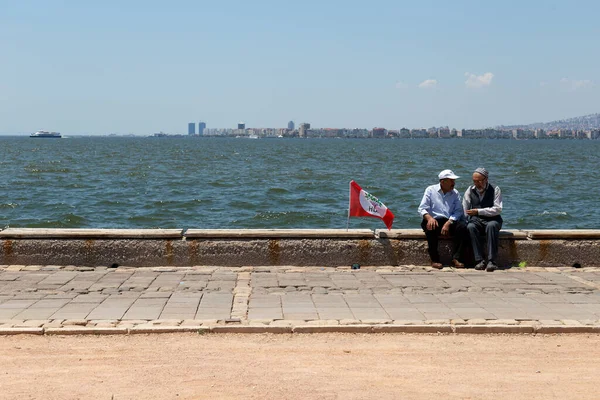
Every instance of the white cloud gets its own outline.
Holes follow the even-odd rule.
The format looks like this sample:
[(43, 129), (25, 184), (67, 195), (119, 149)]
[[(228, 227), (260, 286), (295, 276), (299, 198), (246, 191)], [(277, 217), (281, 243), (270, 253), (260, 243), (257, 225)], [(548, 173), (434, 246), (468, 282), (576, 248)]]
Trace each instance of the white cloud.
[(561, 85), (565, 87), (570, 90), (575, 90), (593, 87), (594, 86), (594, 82), (590, 80), (574, 80), (567, 78), (562, 78), (560, 81)]
[(395, 88), (398, 89), (403, 89), (407, 87), (408, 86), (404, 83), (400, 81), (397, 81), (395, 85)]
[(548, 82), (544, 81), (542, 81), (539, 83), (540, 87), (543, 87), (548, 86)]
[(494, 74), (490, 72), (487, 72), (481, 75), (476, 75), (468, 72), (464, 74), (467, 78), (465, 85), (469, 88), (480, 88), (491, 85), (492, 80), (494, 76)]
[(434, 79), (427, 79), (419, 84), (418, 87), (421, 88), (433, 88), (437, 87), (438, 83), (438, 81)]

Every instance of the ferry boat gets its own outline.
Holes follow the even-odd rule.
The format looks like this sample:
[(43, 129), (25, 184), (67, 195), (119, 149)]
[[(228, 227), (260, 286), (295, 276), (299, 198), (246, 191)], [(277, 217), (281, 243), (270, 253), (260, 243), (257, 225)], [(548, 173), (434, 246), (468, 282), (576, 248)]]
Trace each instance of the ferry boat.
[(60, 138), (62, 137), (60, 133), (58, 132), (38, 131), (30, 135), (31, 138)]

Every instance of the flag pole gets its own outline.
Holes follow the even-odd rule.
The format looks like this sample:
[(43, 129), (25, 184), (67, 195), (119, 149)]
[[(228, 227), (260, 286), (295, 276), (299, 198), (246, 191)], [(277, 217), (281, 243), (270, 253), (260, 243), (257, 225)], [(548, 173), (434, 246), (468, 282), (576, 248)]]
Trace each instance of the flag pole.
[(347, 233), (349, 230), (349, 220), (350, 216), (351, 198), (351, 180), (349, 183), (349, 199), (347, 223)]

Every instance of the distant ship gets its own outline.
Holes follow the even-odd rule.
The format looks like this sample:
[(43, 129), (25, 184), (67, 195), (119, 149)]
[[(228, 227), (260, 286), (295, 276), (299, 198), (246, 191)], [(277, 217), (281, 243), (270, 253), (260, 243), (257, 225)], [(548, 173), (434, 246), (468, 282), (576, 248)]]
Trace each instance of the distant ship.
[(31, 138), (60, 138), (62, 137), (60, 133), (58, 132), (38, 131), (30, 135)]

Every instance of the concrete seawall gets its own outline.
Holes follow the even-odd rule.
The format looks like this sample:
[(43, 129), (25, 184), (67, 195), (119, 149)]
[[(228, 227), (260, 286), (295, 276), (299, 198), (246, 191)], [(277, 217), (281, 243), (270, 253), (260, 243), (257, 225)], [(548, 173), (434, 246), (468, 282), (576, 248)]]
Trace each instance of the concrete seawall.
[[(209, 265), (220, 266), (274, 266), (283, 265), (306, 266), (346, 266), (356, 263), (363, 265), (427, 265), (429, 261), (425, 236), (421, 230), (381, 230), (355, 229), (347, 231), (343, 229), (210, 230), (186, 229), (28, 229), (8, 228), (0, 231), (0, 265), (50, 265), (109, 266), (114, 264), (140, 267)], [(600, 230), (504, 230), (500, 235), (499, 263), (504, 266), (526, 262), (529, 266), (560, 267), (578, 264), (582, 266), (600, 266)], [(450, 240), (442, 240), (440, 249), (444, 262), (448, 262), (450, 255)]]

